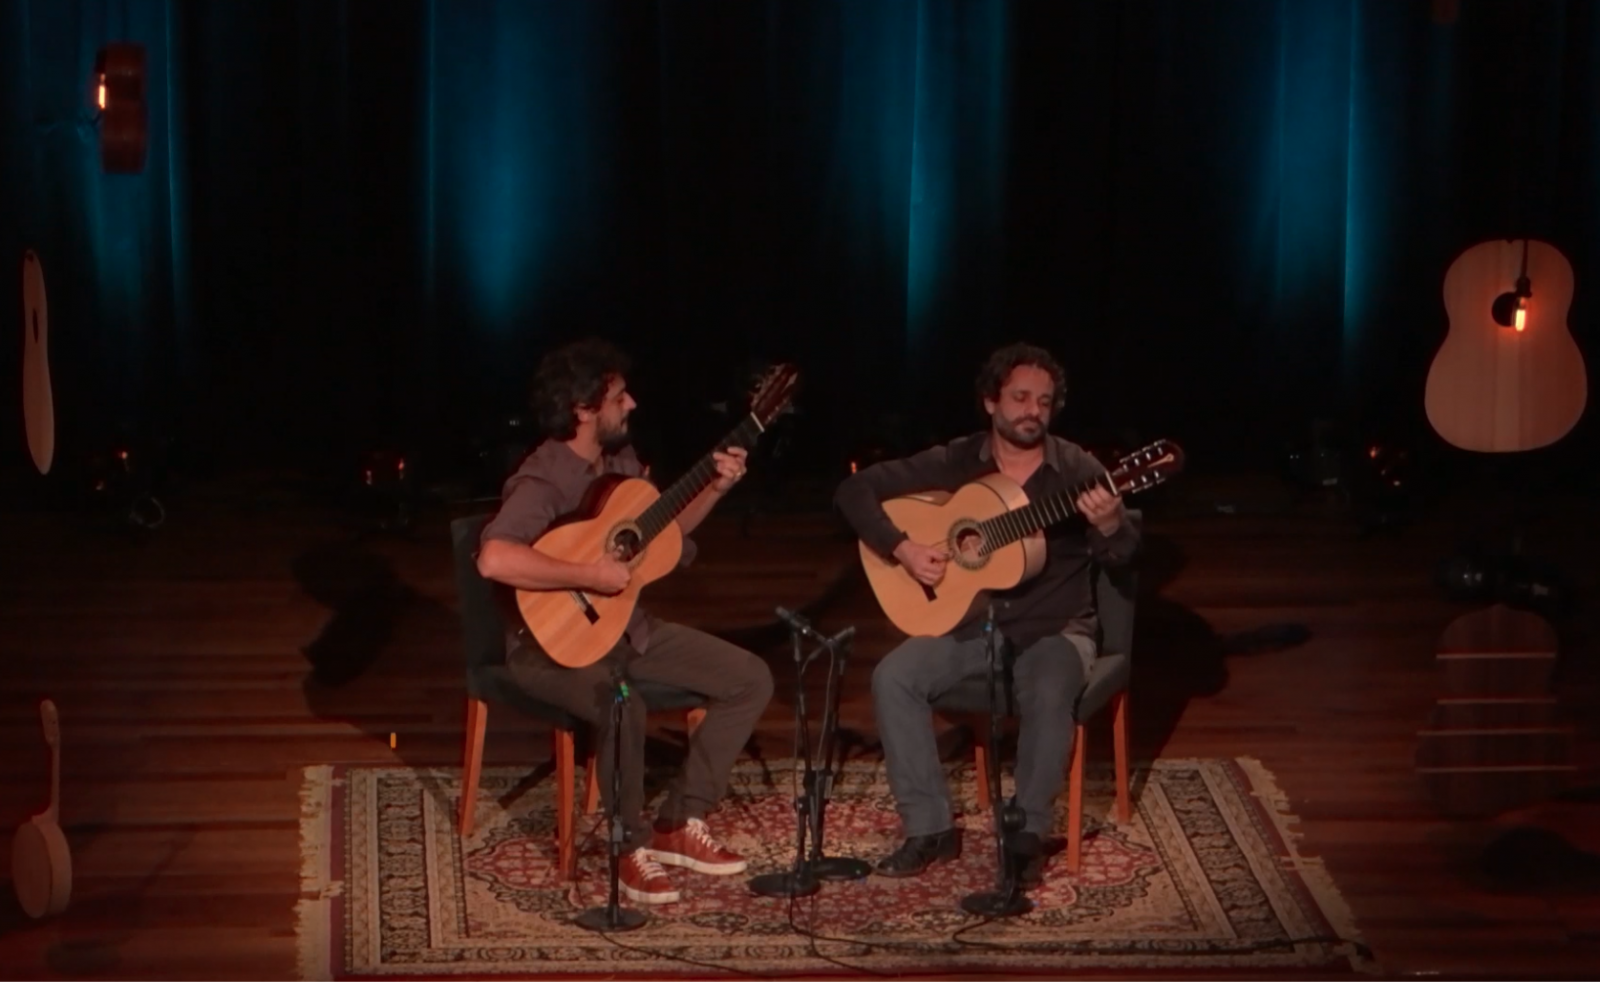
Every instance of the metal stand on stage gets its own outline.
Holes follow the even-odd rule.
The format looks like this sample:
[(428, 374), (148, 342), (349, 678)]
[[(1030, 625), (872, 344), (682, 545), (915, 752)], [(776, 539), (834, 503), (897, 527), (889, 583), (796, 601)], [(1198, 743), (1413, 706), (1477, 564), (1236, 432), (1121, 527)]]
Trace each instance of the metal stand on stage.
[[(821, 882), (866, 878), (871, 868), (864, 861), (846, 857), (829, 857), (823, 854), (824, 815), (833, 780), (833, 760), (840, 682), (855, 629), (850, 626), (829, 639), (815, 630), (806, 619), (779, 606), (776, 613), (790, 626), (796, 670), (796, 719), (795, 756), (805, 762), (800, 791), (796, 794), (797, 846), (795, 863), (792, 871), (755, 876), (748, 881), (751, 890), (758, 895), (777, 897), (804, 897), (818, 892)], [(813, 764), (807, 721), (805, 671), (810, 662), (824, 651), (830, 656), (821, 734), (818, 748), (819, 764)], [(803, 654), (803, 638), (810, 638), (820, 646), (810, 653)], [(808, 834), (810, 839), (810, 856), (806, 855)]]
[(974, 915), (997, 918), (1014, 916), (1029, 912), (1033, 905), (1021, 888), (1021, 871), (1006, 850), (1006, 836), (1023, 830), (1026, 819), (1014, 796), (1007, 801), (1001, 797), (1000, 760), (999, 752), (1003, 710), (999, 700), (1000, 647), (994, 628), (994, 611), (991, 603), (984, 629), (987, 650), (990, 723), (988, 737), (988, 791), (993, 807), (993, 823), (997, 853), (997, 885), (994, 891), (969, 894), (960, 901), (962, 909)]
[(578, 926), (594, 931), (626, 931), (639, 928), (647, 922), (649, 916), (641, 910), (621, 907), (619, 901), (620, 861), (625, 829), (620, 814), (621, 776), (622, 707), (629, 694), (629, 689), (620, 669), (613, 666), (612, 675), (613, 697), (611, 707), (612, 746), (613, 756), (612, 790), (608, 813), (609, 829), (609, 899), (606, 906), (587, 909), (573, 920)]

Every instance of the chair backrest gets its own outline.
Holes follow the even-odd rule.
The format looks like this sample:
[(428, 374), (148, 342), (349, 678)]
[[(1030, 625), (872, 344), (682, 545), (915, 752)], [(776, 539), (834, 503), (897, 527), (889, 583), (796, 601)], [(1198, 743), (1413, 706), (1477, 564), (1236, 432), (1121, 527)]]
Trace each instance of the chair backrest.
[[(1099, 650), (1103, 654), (1120, 654), (1131, 659), (1135, 621), (1138, 577), (1136, 560), (1128, 566), (1119, 568), (1094, 566), (1097, 614), (1100, 628)], [(1142, 532), (1142, 512), (1130, 508), (1125, 515), (1135, 529)]]
[(455, 579), (460, 607), (464, 651), (469, 684), (478, 669), (503, 664), (505, 660), (505, 626), (492, 583), (480, 575), (477, 568), (477, 558), (482, 530), (492, 515), (483, 514), (454, 519), (451, 523)]

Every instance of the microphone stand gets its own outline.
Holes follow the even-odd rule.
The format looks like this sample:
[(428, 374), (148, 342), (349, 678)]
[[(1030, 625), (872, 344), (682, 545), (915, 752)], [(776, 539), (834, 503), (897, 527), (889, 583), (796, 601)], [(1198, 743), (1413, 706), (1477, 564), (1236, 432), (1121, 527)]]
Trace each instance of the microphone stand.
[(613, 695), (610, 712), (613, 758), (612, 791), (608, 815), (610, 829), (609, 844), (609, 900), (605, 906), (590, 908), (576, 917), (574, 923), (590, 931), (627, 931), (642, 927), (649, 918), (643, 910), (621, 908), (619, 901), (620, 862), (625, 829), (620, 812), (621, 778), (622, 707), (630, 692), (620, 668), (612, 666)]
[(815, 876), (826, 881), (848, 881), (866, 878), (870, 872), (870, 865), (859, 859), (847, 857), (827, 857), (823, 852), (825, 809), (832, 790), (834, 771), (833, 765), (840, 683), (843, 675), (848, 647), (854, 636), (855, 628), (851, 626), (825, 642), (830, 658), (820, 745), (820, 770), (815, 773), (815, 787), (808, 797), (812, 804), (812, 847), (810, 866)]
[(1007, 854), (1006, 841), (1008, 834), (1019, 832), (1025, 827), (1026, 819), (1014, 796), (1008, 801), (1002, 799), (999, 752), (1003, 711), (999, 699), (1000, 647), (994, 631), (994, 608), (990, 603), (984, 629), (988, 661), (988, 683), (990, 714), (988, 738), (988, 790), (993, 809), (992, 821), (997, 849), (997, 883), (995, 891), (970, 893), (962, 899), (961, 906), (967, 913), (992, 919), (1014, 916), (1029, 912), (1033, 906), (1020, 887), (1020, 872)]
[[(805, 763), (800, 788), (794, 803), (797, 826), (796, 856), (793, 868), (788, 872), (763, 874), (750, 878), (748, 885), (752, 892), (760, 896), (793, 898), (814, 895), (820, 888), (820, 880), (860, 879), (868, 875), (869, 867), (860, 860), (824, 857), (821, 850), (822, 811), (831, 781), (831, 769), (819, 782), (819, 771), (813, 767), (807, 721), (805, 668), (821, 649), (805, 657), (802, 652), (802, 635), (815, 637), (830, 654), (830, 672), (827, 703), (837, 699), (836, 680), (842, 669), (843, 659), (838, 656), (838, 645), (855, 632), (851, 627), (833, 639), (823, 638), (801, 618), (779, 608), (779, 615), (790, 624), (796, 671), (796, 718), (794, 755)], [(833, 725), (836, 707), (825, 705), (823, 743), (831, 753), (832, 742), (829, 730)], [(812, 838), (812, 855), (807, 857), (808, 831)]]

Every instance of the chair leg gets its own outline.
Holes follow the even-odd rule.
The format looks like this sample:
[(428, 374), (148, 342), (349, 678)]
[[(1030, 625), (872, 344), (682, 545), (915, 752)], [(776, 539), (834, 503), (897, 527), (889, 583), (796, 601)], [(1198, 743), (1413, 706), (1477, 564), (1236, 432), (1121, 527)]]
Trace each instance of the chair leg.
[(588, 754), (585, 766), (586, 777), (583, 804), (583, 813), (590, 816), (599, 810), (599, 783), (596, 754), (592, 749)]
[(482, 757), (485, 739), (488, 708), (485, 702), (468, 696), (466, 707), (463, 774), (459, 805), (458, 824), (460, 835), (464, 838), (470, 835), (474, 825), (476, 798), (481, 776)]
[(1081, 723), (1076, 726), (1069, 776), (1069, 810), (1067, 840), (1067, 867), (1069, 872), (1075, 875), (1080, 871), (1082, 851), (1083, 799), (1083, 783), (1086, 748), (1086, 727)]
[(568, 730), (557, 727), (552, 730), (557, 788), (558, 864), (563, 878), (569, 880), (575, 878), (575, 855), (574, 772), (575, 768), (573, 734)]
[(1126, 691), (1117, 694), (1113, 700), (1114, 759), (1116, 787), (1116, 811), (1118, 822), (1126, 824), (1131, 820), (1131, 800), (1128, 761), (1128, 700)]
[(977, 785), (977, 799), (981, 806), (988, 808), (993, 804), (989, 797), (988, 753), (986, 744), (981, 741), (975, 741), (974, 752), (974, 768)]

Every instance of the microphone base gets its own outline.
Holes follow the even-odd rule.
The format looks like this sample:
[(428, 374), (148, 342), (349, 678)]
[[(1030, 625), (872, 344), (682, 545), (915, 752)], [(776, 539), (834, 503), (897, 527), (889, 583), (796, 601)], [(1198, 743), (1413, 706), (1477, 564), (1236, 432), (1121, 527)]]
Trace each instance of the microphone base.
[(1016, 916), (1030, 912), (1033, 908), (1032, 902), (1020, 891), (972, 893), (963, 898), (960, 905), (966, 913), (989, 918), (1000, 918)]
[(582, 928), (593, 931), (630, 931), (643, 926), (648, 920), (648, 915), (642, 911), (626, 908), (608, 906), (593, 908), (585, 911), (576, 917), (573, 923)]
[(814, 861), (810, 865), (812, 873), (817, 879), (828, 881), (852, 881), (866, 878), (870, 873), (870, 865), (862, 860), (845, 857), (825, 857)]
[(747, 882), (751, 891), (759, 896), (792, 898), (810, 896), (818, 892), (821, 888), (820, 882), (810, 874), (809, 869), (798, 872), (773, 873), (755, 876)]

